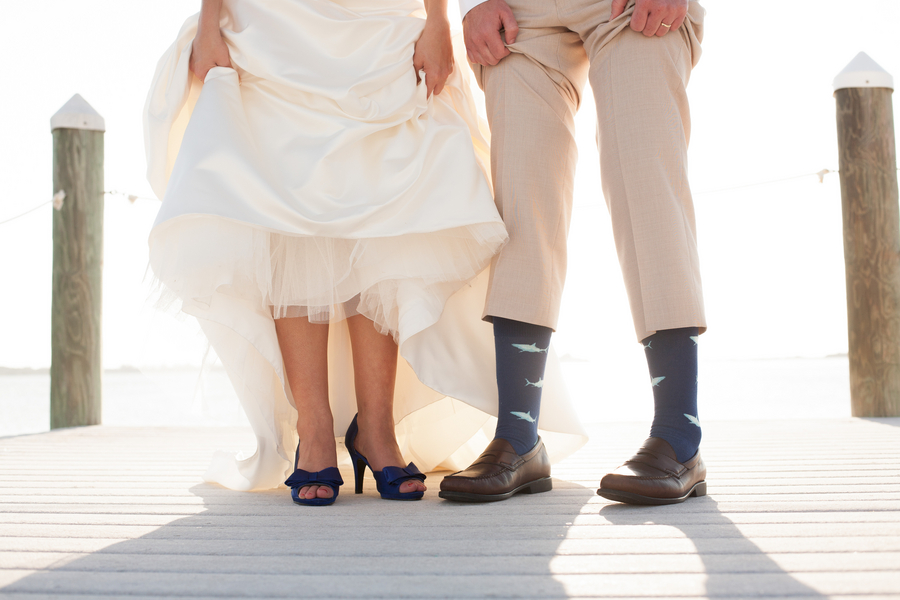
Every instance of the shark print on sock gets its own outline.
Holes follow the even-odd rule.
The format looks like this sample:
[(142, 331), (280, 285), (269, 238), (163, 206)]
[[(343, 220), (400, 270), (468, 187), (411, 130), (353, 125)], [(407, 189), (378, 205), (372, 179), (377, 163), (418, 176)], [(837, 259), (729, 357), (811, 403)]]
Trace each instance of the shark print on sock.
[(514, 347), (521, 351), (519, 352), (540, 353), (547, 353), (549, 348), (541, 349), (536, 346), (536, 344), (510, 344)]
[(699, 342), (699, 326), (658, 331), (641, 343), (652, 341), (653, 351), (645, 351), (654, 404), (654, 417), (650, 432), (652, 437), (663, 439), (671, 445), (677, 461), (683, 463), (696, 454), (702, 437), (702, 429), (698, 415), (697, 393), (699, 378), (698, 364)]
[(652, 340), (651, 340), (645, 345), (643, 345), (643, 348), (646, 349), (651, 349), (652, 351), (651, 343), (652, 345)]
[(511, 414), (521, 419), (527, 421), (531, 423), (536, 423), (535, 419), (531, 417), (530, 412), (524, 413), (516, 411), (510, 411), (510, 415)]
[(497, 389), (498, 393), (496, 438), (504, 439), (511, 444), (516, 453), (523, 455), (534, 447), (538, 439), (537, 424), (540, 420), (541, 399), (544, 386), (545, 368), (551, 342), (552, 330), (547, 327), (494, 316), (493, 321)]

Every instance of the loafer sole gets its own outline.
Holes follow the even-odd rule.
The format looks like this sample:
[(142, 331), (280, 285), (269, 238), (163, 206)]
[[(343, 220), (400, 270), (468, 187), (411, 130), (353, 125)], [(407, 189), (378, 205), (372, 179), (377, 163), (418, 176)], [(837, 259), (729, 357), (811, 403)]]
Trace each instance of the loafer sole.
[(532, 494), (546, 492), (552, 490), (552, 477), (545, 477), (523, 484), (508, 492), (500, 494), (479, 494), (463, 492), (445, 491), (439, 491), (439, 497), (448, 500), (460, 502), (479, 503), (485, 503), (505, 500), (518, 493), (523, 493)]
[(684, 495), (680, 497), (670, 498), (661, 498), (646, 496), (618, 490), (601, 488), (597, 490), (597, 494), (607, 499), (629, 504), (644, 505), (664, 505), (675, 504), (683, 502), (692, 496), (696, 497), (705, 496), (707, 492), (707, 485), (705, 481), (701, 481), (694, 484), (690, 490)]

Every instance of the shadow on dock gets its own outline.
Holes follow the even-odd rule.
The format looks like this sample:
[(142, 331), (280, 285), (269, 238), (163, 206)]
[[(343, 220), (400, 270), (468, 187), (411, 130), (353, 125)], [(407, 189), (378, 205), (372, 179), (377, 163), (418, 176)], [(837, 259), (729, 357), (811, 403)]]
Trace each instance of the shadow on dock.
[(537, 496), (520, 495), (499, 504), (457, 504), (437, 499), (439, 477), (429, 478), (429, 495), (421, 502), (383, 501), (374, 492), (374, 482), (367, 481), (367, 493), (358, 496), (345, 484), (335, 505), (328, 507), (295, 506), (286, 490), (242, 493), (203, 483), (190, 488), (190, 493), (202, 500), (203, 510), (194, 515), (177, 518), (139, 537), (97, 548), (89, 554), (72, 554), (85, 537), (124, 537), (136, 525), (149, 525), (166, 513), (173, 515), (190, 503), (199, 511), (196, 500), (182, 494), (182, 505), (165, 505), (157, 498), (135, 499), (135, 507), (122, 506), (122, 516), (105, 515), (107, 523), (120, 522), (121, 526), (105, 525), (61, 544), (72, 549), (39, 571), (12, 582), (0, 590), (4, 598), (59, 593), (104, 596), (224, 597), (397, 597), (520, 597), (567, 598), (565, 587), (554, 577), (550, 564), (583, 505), (593, 498), (593, 490), (560, 480), (561, 491)]
[[(741, 532), (737, 525), (719, 511), (717, 502), (710, 496), (691, 499), (682, 505), (652, 507), (612, 504), (604, 506), (599, 514), (614, 525), (651, 525), (671, 527), (678, 530), (692, 543), (702, 564), (702, 570), (706, 576), (704, 596), (709, 598), (782, 597), (821, 598), (826, 597), (793, 577)], [(653, 555), (648, 555), (646, 573), (659, 572), (653, 561)]]

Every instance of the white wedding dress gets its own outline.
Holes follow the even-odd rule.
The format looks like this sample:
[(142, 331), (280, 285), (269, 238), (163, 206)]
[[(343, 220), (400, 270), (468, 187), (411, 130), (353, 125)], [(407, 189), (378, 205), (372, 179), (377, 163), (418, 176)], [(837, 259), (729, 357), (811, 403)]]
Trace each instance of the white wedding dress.
[[(150, 183), (163, 202), (150, 235), (150, 264), (165, 295), (198, 321), (228, 373), (257, 438), (257, 451), (247, 458), (217, 453), (205, 478), (233, 489), (248, 490), (278, 487), (292, 470), (296, 418), (273, 322), (276, 317), (308, 316), (314, 322), (329, 322), (329, 385), (336, 437), (341, 438), (356, 411), (347, 316), (362, 313), (395, 338), (400, 352), (395, 401), (397, 433), (403, 455), (424, 470), (465, 468), (492, 437), (497, 405), (491, 325), (480, 320), (486, 287), (485, 267), (508, 238), (486, 180), (487, 148), (460, 58), (442, 93), (427, 100), (424, 83), (418, 85), (412, 64), (414, 45), (425, 25), (419, 0), (226, 0), (220, 25), (234, 68), (214, 67), (202, 83), (190, 73), (188, 64), (198, 16), (188, 19), (175, 42), (160, 60), (145, 107), (145, 139)], [(557, 360), (550, 356), (539, 426), (552, 459), (558, 460), (581, 446), (586, 439), (565, 391)]]

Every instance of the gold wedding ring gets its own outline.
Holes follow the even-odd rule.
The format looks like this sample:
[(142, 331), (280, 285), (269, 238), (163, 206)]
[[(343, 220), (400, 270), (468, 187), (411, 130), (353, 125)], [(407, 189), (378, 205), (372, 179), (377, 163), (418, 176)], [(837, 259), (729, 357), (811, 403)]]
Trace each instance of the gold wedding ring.
[(662, 26), (667, 28), (667, 29), (671, 27), (671, 25), (669, 24), (661, 23)]

